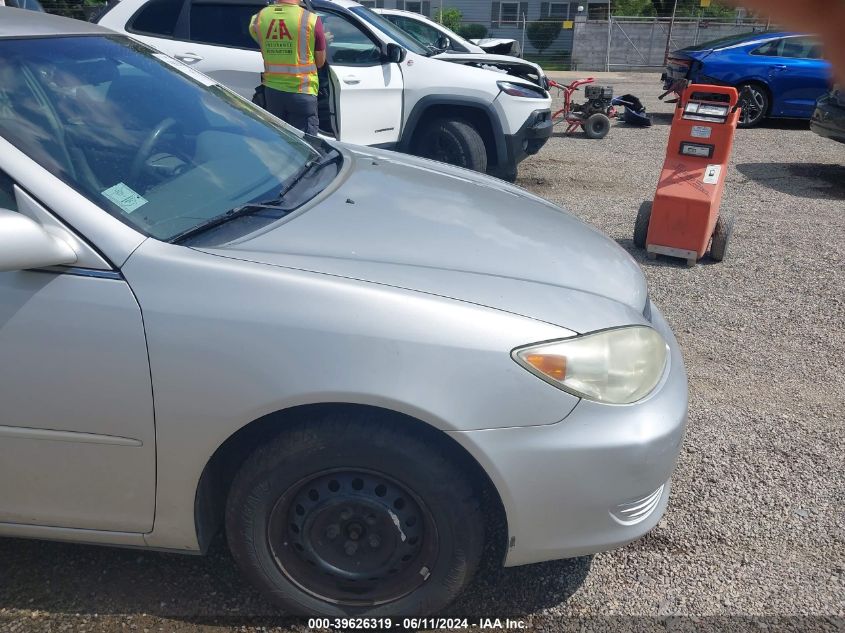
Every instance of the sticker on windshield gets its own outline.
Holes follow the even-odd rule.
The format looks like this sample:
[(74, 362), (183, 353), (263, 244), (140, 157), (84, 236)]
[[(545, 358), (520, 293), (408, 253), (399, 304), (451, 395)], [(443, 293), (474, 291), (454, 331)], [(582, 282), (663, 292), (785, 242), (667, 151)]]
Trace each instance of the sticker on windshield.
[(119, 183), (101, 192), (104, 196), (128, 214), (133, 212), (148, 202), (146, 199), (122, 182)]
[(191, 68), (185, 64), (162, 53), (154, 53), (153, 56), (185, 75), (203, 85), (209, 87), (217, 85), (217, 82), (205, 75)]

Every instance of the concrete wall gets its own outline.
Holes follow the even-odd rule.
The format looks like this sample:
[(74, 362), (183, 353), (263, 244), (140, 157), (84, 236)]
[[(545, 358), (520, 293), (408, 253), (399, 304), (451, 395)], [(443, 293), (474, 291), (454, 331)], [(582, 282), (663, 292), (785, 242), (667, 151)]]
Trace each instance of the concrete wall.
[[(611, 31), (610, 70), (663, 68), (670, 20), (666, 19), (633, 18), (623, 19), (613, 18)], [(590, 21), (580, 18), (576, 20), (572, 55), (573, 67), (579, 70), (607, 70), (608, 21)], [(716, 23), (705, 21), (680, 20), (675, 23), (672, 33), (671, 51), (696, 44), (725, 37), (764, 30), (765, 24)]]

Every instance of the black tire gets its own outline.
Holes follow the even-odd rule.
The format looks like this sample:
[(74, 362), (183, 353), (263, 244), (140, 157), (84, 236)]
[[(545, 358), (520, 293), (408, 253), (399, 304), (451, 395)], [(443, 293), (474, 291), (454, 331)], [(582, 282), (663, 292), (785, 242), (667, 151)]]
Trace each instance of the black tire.
[(415, 153), (420, 156), (480, 172), (485, 173), (487, 169), (487, 153), (483, 139), (477, 130), (470, 124), (460, 120), (436, 119), (423, 128), (419, 136)]
[(606, 137), (610, 130), (611, 123), (609, 117), (601, 113), (597, 113), (590, 116), (584, 123), (584, 132), (587, 138), (599, 140)]
[[(741, 96), (740, 100), (741, 112), (738, 127), (745, 129), (756, 127), (762, 123), (768, 115), (771, 103), (768, 90), (764, 85), (756, 83), (741, 84), (737, 88)], [(747, 88), (748, 92), (743, 95)]]
[(734, 228), (734, 218), (733, 214), (722, 211), (718, 217), (711, 243), (710, 256), (713, 261), (722, 262), (727, 255), (729, 244)]
[(633, 241), (636, 247), (641, 248), (645, 248), (652, 210), (653, 205), (653, 201), (644, 201), (639, 209), (635, 223)]
[(503, 172), (499, 174), (500, 179), (510, 183), (515, 183), (518, 177), (518, 168), (514, 166), (511, 170)]
[(451, 450), (420, 435), (401, 432), (393, 425), (336, 415), (285, 430), (273, 440), (256, 450), (244, 463), (231, 486), (226, 507), (226, 529), (230, 550), (246, 576), (273, 601), (292, 614), (307, 616), (428, 616), (441, 610), (457, 596), (471, 580), (484, 547), (484, 523), (479, 497)]

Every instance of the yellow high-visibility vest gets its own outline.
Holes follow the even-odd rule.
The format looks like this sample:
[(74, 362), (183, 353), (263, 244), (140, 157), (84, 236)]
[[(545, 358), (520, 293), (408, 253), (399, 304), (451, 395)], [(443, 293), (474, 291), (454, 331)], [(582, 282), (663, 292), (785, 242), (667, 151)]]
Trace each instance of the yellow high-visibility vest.
[(293, 4), (276, 4), (266, 7), (252, 17), (250, 24), (250, 33), (260, 46), (264, 62), (263, 82), (265, 86), (281, 91), (294, 93), (318, 95), (318, 76), (314, 52), (317, 15)]

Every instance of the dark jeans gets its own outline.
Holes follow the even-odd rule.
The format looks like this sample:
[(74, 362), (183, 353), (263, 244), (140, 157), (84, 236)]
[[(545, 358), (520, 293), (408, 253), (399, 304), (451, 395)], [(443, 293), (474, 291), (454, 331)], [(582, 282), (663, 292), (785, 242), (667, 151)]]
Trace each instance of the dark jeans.
[(318, 101), (316, 95), (283, 92), (265, 86), (264, 90), (267, 110), (292, 126), (308, 134), (314, 135), (318, 133), (319, 122), (318, 117)]

